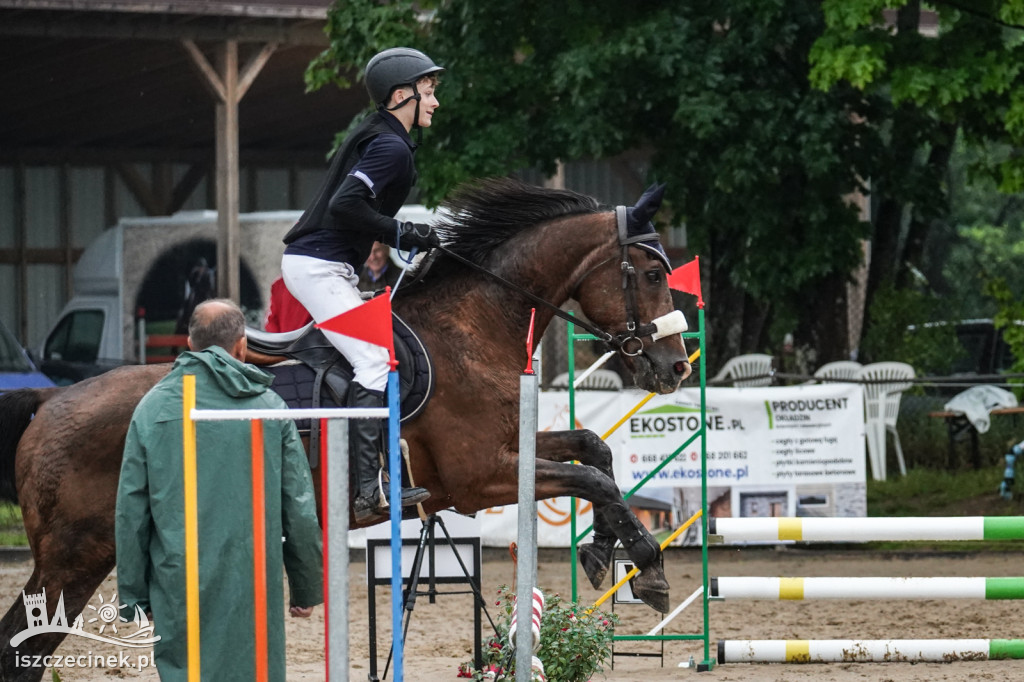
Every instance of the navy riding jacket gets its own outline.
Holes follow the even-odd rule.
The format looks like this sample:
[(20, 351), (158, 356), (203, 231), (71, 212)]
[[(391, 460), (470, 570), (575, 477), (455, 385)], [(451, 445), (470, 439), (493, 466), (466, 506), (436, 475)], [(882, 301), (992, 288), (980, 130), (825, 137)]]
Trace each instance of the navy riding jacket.
[(402, 124), (390, 113), (378, 111), (367, 117), (349, 136), (334, 157), (325, 180), (316, 196), (295, 225), (285, 236), (286, 254), (311, 256), (325, 260), (349, 263), (357, 273), (369, 255), (374, 241), (381, 241), (393, 247), (397, 246), (397, 222), (394, 217), (407, 198), (416, 178), (414, 162), (415, 144)]

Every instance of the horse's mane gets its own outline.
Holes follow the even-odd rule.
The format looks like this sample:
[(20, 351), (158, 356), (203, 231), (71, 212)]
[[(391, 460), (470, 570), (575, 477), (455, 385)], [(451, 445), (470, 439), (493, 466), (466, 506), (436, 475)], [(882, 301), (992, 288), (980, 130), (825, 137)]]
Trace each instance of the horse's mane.
[(488, 178), (460, 185), (441, 205), (441, 220), (436, 226), (448, 249), (476, 263), (485, 263), (493, 252), (513, 236), (526, 228), (557, 218), (574, 215), (596, 213), (600, 208), (597, 201), (591, 197), (570, 191), (545, 188), (527, 184), (513, 178)]

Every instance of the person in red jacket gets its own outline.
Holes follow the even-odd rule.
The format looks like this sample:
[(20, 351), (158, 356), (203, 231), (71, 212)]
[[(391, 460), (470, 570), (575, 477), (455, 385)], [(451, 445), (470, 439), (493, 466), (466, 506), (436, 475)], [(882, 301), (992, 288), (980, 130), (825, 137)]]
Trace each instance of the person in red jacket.
[(313, 320), (310, 314), (288, 290), (281, 275), (271, 284), (270, 302), (265, 321), (264, 327), (267, 332), (286, 332), (301, 328)]

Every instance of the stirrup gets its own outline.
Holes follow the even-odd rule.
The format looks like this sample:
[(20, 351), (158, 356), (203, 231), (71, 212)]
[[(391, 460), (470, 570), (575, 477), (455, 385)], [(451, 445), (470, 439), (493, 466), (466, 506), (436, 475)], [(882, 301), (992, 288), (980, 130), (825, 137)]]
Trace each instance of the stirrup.
[[(382, 467), (378, 472), (376, 489), (371, 492), (369, 497), (361, 493), (356, 497), (357, 502), (356, 507), (357, 511), (364, 511), (359, 507), (366, 507), (365, 511), (380, 515), (387, 515), (390, 509), (389, 492), (390, 477)], [(408, 488), (402, 487), (401, 492), (401, 507), (407, 507), (417, 505), (429, 499), (430, 493), (426, 489), (417, 487)], [(363, 514), (364, 518), (368, 518), (368, 514)]]

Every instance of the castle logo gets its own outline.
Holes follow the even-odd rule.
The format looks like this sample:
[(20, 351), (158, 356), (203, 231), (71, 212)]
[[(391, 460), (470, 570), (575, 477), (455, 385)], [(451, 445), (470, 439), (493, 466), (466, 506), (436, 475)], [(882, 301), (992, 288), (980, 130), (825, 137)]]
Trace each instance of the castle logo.
[[(84, 613), (78, 615), (72, 625), (68, 626), (62, 591), (52, 618), (48, 620), (46, 592), (44, 587), (40, 593), (28, 594), (23, 591), (23, 599), (28, 627), (10, 639), (10, 645), (15, 648), (22, 642), (35, 635), (47, 633), (58, 633), (79, 636), (119, 646), (136, 647), (146, 647), (161, 639), (159, 635), (154, 635), (154, 627), (140, 608), (136, 606), (133, 621), (121, 616), (121, 610), (127, 606), (117, 604), (116, 592), (108, 602), (104, 600), (102, 593), (97, 594), (98, 604), (88, 604)], [(98, 633), (86, 630), (86, 623), (91, 624), (98, 623)], [(126, 624), (135, 623), (136, 629), (129, 633)], [(118, 631), (119, 626), (124, 633)]]

